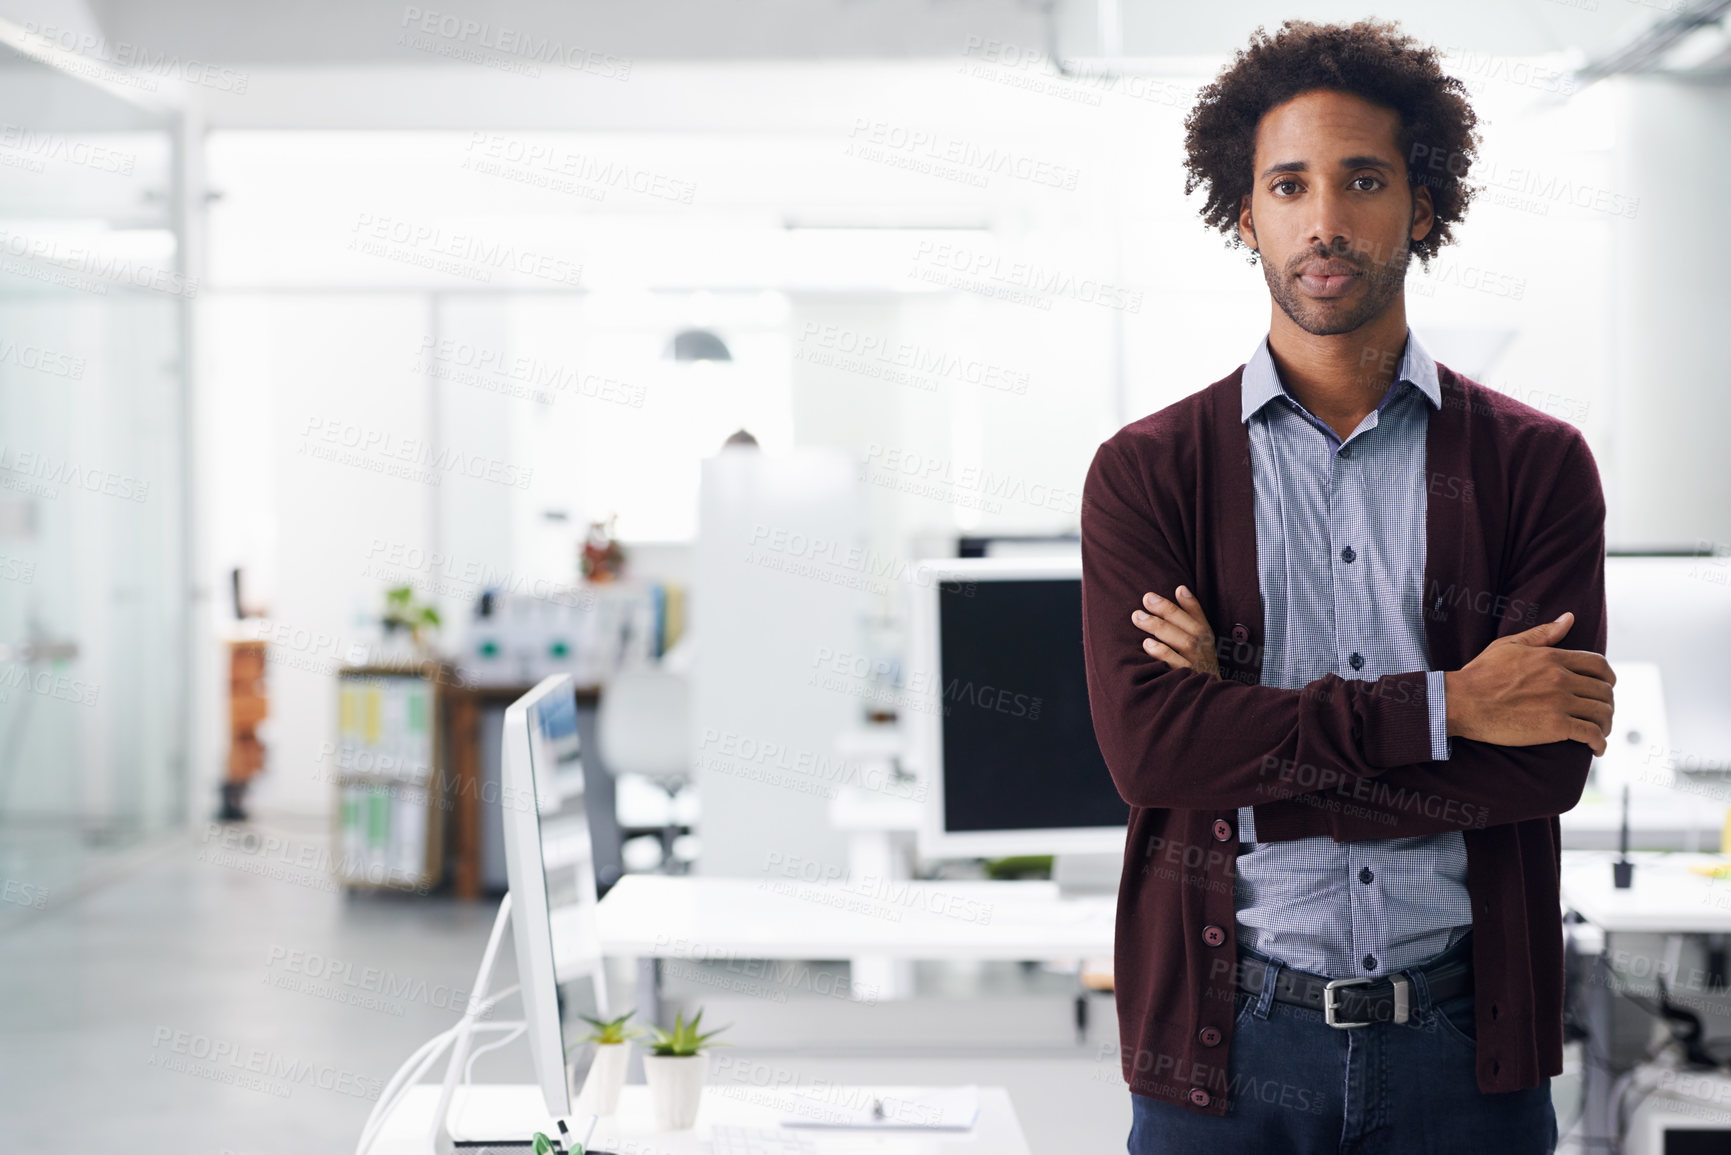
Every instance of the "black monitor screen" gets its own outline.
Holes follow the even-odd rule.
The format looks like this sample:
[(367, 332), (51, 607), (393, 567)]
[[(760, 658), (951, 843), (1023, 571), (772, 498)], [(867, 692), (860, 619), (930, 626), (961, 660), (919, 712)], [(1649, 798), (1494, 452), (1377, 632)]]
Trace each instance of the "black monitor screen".
[(936, 689), (941, 708), (945, 826), (951, 833), (1126, 826), (1130, 812), (1110, 777), (1093, 733), (1084, 668), (1079, 578), (947, 582), (939, 590), (940, 683)]

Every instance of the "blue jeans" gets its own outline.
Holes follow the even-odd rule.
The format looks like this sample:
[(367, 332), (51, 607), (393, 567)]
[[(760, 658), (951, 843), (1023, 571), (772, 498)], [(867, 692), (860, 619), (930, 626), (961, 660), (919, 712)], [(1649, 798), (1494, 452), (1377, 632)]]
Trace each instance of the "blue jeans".
[[(1434, 1004), (1422, 976), (1414, 976), (1412, 1021), (1343, 1029), (1328, 1026), (1321, 1011), (1272, 1001), (1280, 961), (1240, 947), (1242, 963), (1267, 967), (1260, 995), (1235, 994), (1235, 1025), (1228, 1058), (1228, 1111), (1215, 1117), (1133, 1093), (1133, 1122), (1128, 1144), (1129, 1155), (1220, 1155), (1223, 1151), (1276, 1155), (1410, 1155), (1457, 1152), (1466, 1155), (1553, 1155), (1558, 1135), (1548, 1077), (1538, 1087), (1500, 1094), (1484, 1094), (1475, 1085), (1474, 998), (1471, 992)], [(1471, 934), (1436, 958), (1470, 957)]]

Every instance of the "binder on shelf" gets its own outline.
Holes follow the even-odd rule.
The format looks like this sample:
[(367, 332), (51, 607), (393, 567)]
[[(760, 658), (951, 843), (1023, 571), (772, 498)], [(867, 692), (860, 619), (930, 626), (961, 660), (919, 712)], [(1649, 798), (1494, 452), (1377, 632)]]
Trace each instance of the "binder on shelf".
[(423, 873), (426, 849), (427, 817), (427, 791), (423, 788), (407, 787), (400, 789), (393, 805), (391, 872), (393, 878), (416, 879)]

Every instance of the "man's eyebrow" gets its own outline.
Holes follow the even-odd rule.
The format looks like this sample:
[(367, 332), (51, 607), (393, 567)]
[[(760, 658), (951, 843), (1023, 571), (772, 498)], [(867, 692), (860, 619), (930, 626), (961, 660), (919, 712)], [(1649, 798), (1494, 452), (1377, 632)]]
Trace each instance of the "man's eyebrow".
[(1352, 169), (1366, 167), (1378, 168), (1392, 172), (1394, 168), (1392, 163), (1380, 157), (1373, 155), (1361, 155), (1343, 158), (1339, 166), (1344, 169)]
[[(1374, 155), (1360, 155), (1343, 158), (1340, 163), (1341, 169), (1350, 169), (1372, 167), (1391, 172), (1395, 171), (1393, 164), (1386, 160)], [(1265, 179), (1277, 173), (1286, 172), (1306, 172), (1310, 170), (1306, 161), (1288, 161), (1274, 164), (1264, 170), (1258, 179)]]

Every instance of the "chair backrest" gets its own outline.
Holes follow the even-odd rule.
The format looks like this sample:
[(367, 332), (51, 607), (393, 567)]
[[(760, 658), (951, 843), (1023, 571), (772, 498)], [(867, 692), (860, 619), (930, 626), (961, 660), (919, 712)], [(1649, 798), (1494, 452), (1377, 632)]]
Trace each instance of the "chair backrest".
[(682, 675), (651, 668), (622, 669), (610, 679), (601, 693), (597, 722), (597, 741), (603, 762), (612, 774), (635, 773), (663, 781), (690, 778), (693, 751), (690, 740), (690, 697), (688, 683)]

